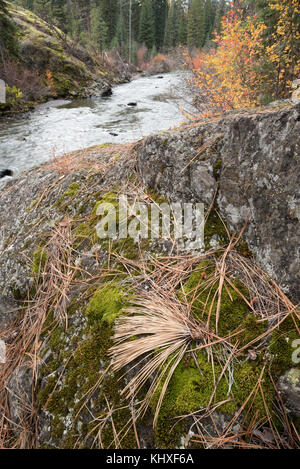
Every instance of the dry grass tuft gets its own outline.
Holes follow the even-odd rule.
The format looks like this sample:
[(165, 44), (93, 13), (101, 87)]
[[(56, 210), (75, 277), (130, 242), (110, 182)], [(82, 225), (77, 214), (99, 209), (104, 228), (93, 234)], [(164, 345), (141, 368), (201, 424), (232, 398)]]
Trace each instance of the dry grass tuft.
[(177, 300), (175, 296), (169, 293), (161, 291), (142, 292), (135, 300), (134, 306), (124, 311), (129, 315), (123, 317), (118, 321), (114, 338), (116, 343), (109, 352), (113, 359), (112, 370), (118, 371), (130, 365), (132, 370), (139, 365), (139, 370), (122, 391), (128, 400), (137, 396), (150, 377), (154, 377), (141, 406), (139, 410), (139, 416), (144, 414), (156, 390), (164, 378), (164, 382), (157, 406), (154, 418), (154, 426), (157, 420), (162, 401), (169, 382), (177, 366), (187, 351), (191, 342), (195, 341), (204, 345), (209, 346), (209, 338), (213, 335), (204, 324), (191, 317), (187, 308)]
[(125, 144), (115, 145), (112, 144), (93, 146), (89, 148), (68, 153), (58, 157), (55, 154), (55, 149), (53, 149), (52, 156), (49, 162), (44, 165), (44, 170), (53, 170), (61, 174), (70, 174), (75, 172), (75, 171), (87, 169), (92, 171), (93, 173), (97, 173), (106, 171), (114, 165), (116, 160), (115, 157), (121, 157), (125, 160), (133, 157), (133, 150), (134, 144), (130, 143)]

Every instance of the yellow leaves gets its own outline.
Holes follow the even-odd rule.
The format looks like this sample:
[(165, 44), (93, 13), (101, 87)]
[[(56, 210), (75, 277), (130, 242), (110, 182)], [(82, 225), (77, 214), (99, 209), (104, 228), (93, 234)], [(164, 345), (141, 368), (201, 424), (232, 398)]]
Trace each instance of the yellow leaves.
[(285, 91), (293, 76), (300, 75), (300, 60), (297, 60), (296, 53), (295, 40), (300, 39), (300, 33), (297, 29), (297, 24), (295, 16), (299, 10), (299, 4), (297, 0), (267, 0), (268, 4), (278, 18), (274, 33), (268, 37), (268, 44), (266, 44), (266, 33), (268, 29), (266, 25), (256, 17), (241, 20), (235, 13), (234, 7), (224, 18), (222, 24), (223, 29), (221, 34), (215, 36), (216, 49), (206, 53), (202, 52), (192, 59), (191, 67), (194, 77), (194, 85), (199, 87), (215, 106), (218, 109), (236, 108), (257, 105), (261, 94), (281, 93)]

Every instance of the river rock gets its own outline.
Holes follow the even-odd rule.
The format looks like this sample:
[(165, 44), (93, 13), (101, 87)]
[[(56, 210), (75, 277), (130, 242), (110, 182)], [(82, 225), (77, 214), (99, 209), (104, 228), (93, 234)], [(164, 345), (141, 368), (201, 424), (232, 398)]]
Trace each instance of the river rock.
[(0, 179), (8, 176), (13, 176), (13, 171), (8, 169), (3, 169), (5, 170), (0, 170)]

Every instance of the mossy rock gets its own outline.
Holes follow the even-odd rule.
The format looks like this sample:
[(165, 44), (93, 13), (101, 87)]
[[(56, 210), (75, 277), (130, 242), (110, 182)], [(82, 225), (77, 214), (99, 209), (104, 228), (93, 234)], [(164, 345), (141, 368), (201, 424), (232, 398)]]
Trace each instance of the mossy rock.
[(86, 310), (86, 314), (88, 318), (90, 323), (93, 323), (99, 321), (108, 323), (109, 325), (113, 324), (116, 318), (122, 314), (123, 310), (128, 304), (128, 295), (126, 296), (123, 289), (116, 283), (112, 282), (100, 287), (95, 293), (93, 297), (92, 297)]
[[(58, 325), (49, 332), (47, 357), (50, 356), (40, 370), (41, 383), (38, 398), (41, 416), (45, 410), (51, 416), (49, 437), (45, 443), (55, 448), (90, 448), (99, 428), (99, 419), (103, 418), (108, 411), (107, 402), (114, 408), (113, 421), (117, 431), (121, 431), (130, 419), (131, 413), (120, 395), (125, 383), (120, 374), (107, 373), (101, 385), (97, 385), (109, 363), (107, 351), (112, 346), (113, 322), (127, 304), (128, 296), (116, 282), (111, 282), (98, 289), (87, 305), (83, 302), (79, 303), (67, 330), (62, 326)], [(102, 434), (103, 442), (106, 448), (113, 442), (114, 436), (111, 419), (108, 419)], [(122, 448), (132, 448), (137, 447), (133, 429), (125, 437), (122, 443)], [(48, 321), (47, 331), (52, 324), (53, 314)], [(77, 326), (79, 317), (81, 325)], [(94, 420), (91, 415), (95, 416)]]
[[(197, 267), (193, 271), (183, 286), (187, 301), (192, 301), (192, 311), (195, 317), (205, 322), (210, 318), (209, 326), (216, 331), (216, 320), (218, 292), (219, 283), (217, 278), (214, 280), (212, 276), (213, 285), (209, 287), (204, 287), (207, 278), (211, 276), (215, 269), (215, 264), (211, 261), (204, 261)], [(223, 337), (228, 336), (239, 328), (240, 328), (249, 313), (249, 307), (242, 297), (249, 299), (249, 293), (245, 286), (236, 278), (232, 278), (231, 281), (235, 288), (225, 281), (222, 291), (218, 325), (218, 333)], [(184, 294), (179, 293), (182, 300)]]

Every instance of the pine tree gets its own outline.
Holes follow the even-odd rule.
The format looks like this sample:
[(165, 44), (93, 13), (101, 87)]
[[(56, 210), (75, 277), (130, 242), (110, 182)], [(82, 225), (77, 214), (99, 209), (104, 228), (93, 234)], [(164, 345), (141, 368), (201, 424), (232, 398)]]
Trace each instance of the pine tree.
[(56, 24), (63, 30), (65, 31), (67, 30), (66, 25), (66, 10), (65, 1), (63, 0), (52, 0), (51, 5), (51, 16)]
[(201, 48), (203, 47), (205, 40), (205, 29), (204, 6), (204, 0), (192, 0), (190, 8), (188, 14), (187, 41), (188, 47), (190, 49), (194, 47)]
[(152, 0), (143, 0), (140, 17), (139, 36), (139, 41), (141, 44), (145, 44), (148, 49), (151, 50), (155, 41), (155, 26), (154, 15), (153, 4)]
[(46, 20), (49, 19), (51, 19), (51, 0), (34, 0), (33, 5), (33, 10), (42, 18)]
[(166, 23), (165, 28), (164, 43), (164, 47), (168, 49), (174, 47), (176, 33), (174, 28), (175, 10), (175, 2), (172, 2), (169, 9)]
[(165, 31), (165, 37), (164, 44), (166, 48), (172, 48), (176, 47), (179, 43), (183, 45), (186, 41), (186, 19), (182, 0), (174, 0), (171, 4), (168, 15)]
[(100, 7), (94, 6), (96, 7), (92, 7), (90, 15), (91, 38), (92, 42), (96, 47), (98, 49), (103, 50), (107, 47), (108, 39), (108, 28), (105, 21), (104, 21)]
[(217, 33), (220, 34), (221, 30), (221, 25), (222, 19), (226, 13), (227, 9), (225, 0), (220, 0), (218, 3), (215, 16), (214, 27), (214, 31), (215, 29)]
[(205, 44), (209, 42), (211, 40), (212, 36), (213, 26), (214, 26), (213, 21), (213, 11), (212, 0), (205, 0), (204, 13), (204, 19), (205, 37), (204, 42)]
[(168, 4), (167, 0), (154, 0), (154, 5), (155, 27), (155, 44), (157, 49), (159, 50), (163, 46), (165, 29), (167, 17), (168, 15)]
[(178, 39), (177, 43), (181, 45), (186, 45), (187, 41), (187, 15), (182, 1), (180, 1), (179, 23), (178, 28)]
[(118, 16), (119, 11), (118, 8), (118, 4), (117, 0), (97, 0), (95, 3), (97, 7), (101, 7), (101, 14), (103, 20), (107, 26), (107, 41), (109, 45), (115, 35)]

